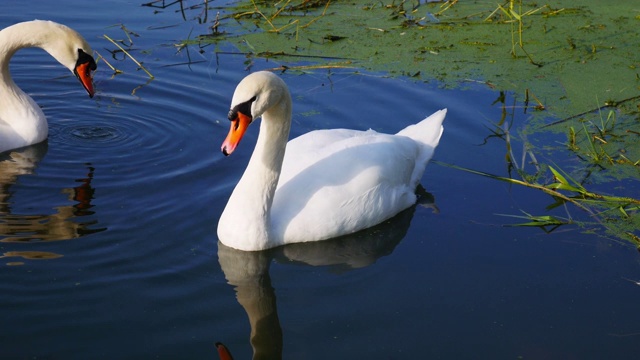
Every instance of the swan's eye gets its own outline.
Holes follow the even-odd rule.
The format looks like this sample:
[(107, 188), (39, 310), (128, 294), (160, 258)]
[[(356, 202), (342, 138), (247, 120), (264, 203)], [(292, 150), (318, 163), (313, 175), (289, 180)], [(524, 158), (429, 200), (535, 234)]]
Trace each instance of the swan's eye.
[(233, 109), (231, 109), (228, 114), (228, 118), (230, 121), (234, 121), (237, 117), (237, 111)]
[(247, 101), (239, 104), (234, 107), (229, 111), (228, 116), (228, 120), (232, 121), (236, 120), (238, 116), (238, 113), (241, 113), (251, 118), (253, 118), (253, 116), (251, 112), (251, 108), (252, 104), (256, 99), (256, 96), (253, 97)]
[(85, 52), (81, 49), (78, 49), (78, 56), (76, 64), (76, 69), (79, 65), (84, 64), (88, 64), (87, 68), (91, 71), (96, 71), (97, 67), (96, 63), (93, 57)]

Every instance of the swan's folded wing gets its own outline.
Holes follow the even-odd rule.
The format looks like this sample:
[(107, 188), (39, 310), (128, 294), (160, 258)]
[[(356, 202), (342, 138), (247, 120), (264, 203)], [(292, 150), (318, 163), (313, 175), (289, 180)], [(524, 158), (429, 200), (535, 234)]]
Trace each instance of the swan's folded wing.
[(347, 129), (331, 129), (327, 130), (321, 130), (311, 131), (289, 141), (287, 145), (280, 178), (279, 185), (285, 183), (294, 176), (307, 167), (312, 163), (317, 162), (342, 150), (343, 148), (357, 144), (357, 138), (361, 137), (365, 137), (379, 134), (373, 131), (363, 131)]
[[(285, 241), (318, 240), (354, 232), (377, 224), (391, 217), (415, 202), (414, 185), (411, 181), (416, 159), (420, 153), (418, 143), (405, 137), (368, 132), (340, 131), (336, 134), (318, 134), (316, 138), (303, 139), (304, 143), (287, 149), (283, 171), (274, 199), (271, 216), (274, 231), (285, 236)], [(342, 140), (326, 142), (329, 137)], [(313, 143), (323, 145), (314, 147), (306, 146)]]

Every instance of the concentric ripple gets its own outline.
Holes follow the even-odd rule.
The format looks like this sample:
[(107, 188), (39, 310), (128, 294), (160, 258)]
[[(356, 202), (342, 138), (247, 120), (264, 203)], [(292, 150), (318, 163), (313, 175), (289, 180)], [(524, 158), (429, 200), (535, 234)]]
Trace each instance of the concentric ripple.
[(111, 141), (111, 139), (117, 138), (123, 134), (119, 129), (113, 127), (105, 126), (80, 126), (70, 132), (74, 137), (84, 140), (93, 141)]
[[(49, 141), (50, 155), (59, 154), (63, 161), (70, 156), (77, 159), (79, 149), (82, 157), (100, 170), (101, 163), (120, 167), (109, 173), (116, 175), (125, 167), (129, 181), (135, 183), (180, 175), (212, 167), (212, 162), (223, 157), (217, 149), (227, 130), (210, 120), (216, 114), (225, 114), (226, 102), (220, 101), (220, 109), (203, 109), (203, 105), (211, 102), (211, 94), (192, 87), (189, 82), (177, 84), (155, 80), (141, 87), (133, 82), (137, 78), (122, 78), (122, 82), (104, 84), (94, 100), (82, 100), (75, 104), (73, 113), (69, 114), (62, 101), (53, 103), (45, 110), (49, 119)], [(134, 96), (130, 89), (137, 89)], [(127, 180), (123, 176), (118, 181)]]
[(52, 126), (50, 132), (50, 139), (59, 139), (65, 143), (77, 146), (86, 146), (90, 147), (95, 146), (96, 142), (103, 144), (107, 144), (112, 145), (127, 141), (129, 132), (122, 128), (109, 125), (99, 124), (92, 125), (80, 124), (70, 124), (59, 126)]
[(210, 176), (216, 168), (215, 162), (223, 158), (218, 146), (226, 134), (226, 127), (212, 120), (215, 116), (224, 117), (228, 101), (220, 96), (219, 108), (211, 104), (212, 93), (195, 88), (201, 76), (186, 74), (195, 77), (183, 83), (175, 83), (164, 77), (141, 86), (136, 77), (125, 77), (97, 85), (98, 93), (92, 100), (80, 91), (57, 93), (53, 83), (46, 83), (34, 97), (47, 116), (49, 128), (48, 141), (32, 149), (28, 148), (17, 154), (21, 160), (9, 159), (5, 164), (13, 168), (4, 171), (6, 180), (0, 181), (7, 193), (0, 192), (0, 241), (23, 244), (76, 239), (85, 235), (108, 230), (112, 232), (116, 223), (119, 230), (128, 233), (164, 217), (170, 217), (193, 206), (193, 199), (221, 181)]

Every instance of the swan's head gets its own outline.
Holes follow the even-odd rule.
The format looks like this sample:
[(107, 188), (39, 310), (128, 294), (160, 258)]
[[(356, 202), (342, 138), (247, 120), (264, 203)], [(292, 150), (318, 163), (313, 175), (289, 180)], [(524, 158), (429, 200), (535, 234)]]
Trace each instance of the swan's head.
[(251, 74), (245, 77), (237, 86), (233, 96), (228, 118), (231, 122), (230, 131), (222, 145), (221, 150), (225, 156), (229, 155), (233, 152), (251, 123), (274, 107), (283, 106), (283, 99), (288, 96), (288, 91), (286, 85), (282, 79), (273, 73), (266, 71), (259, 71)]
[(32, 22), (34, 29), (38, 27), (40, 31), (46, 32), (46, 39), (42, 42), (42, 47), (54, 57), (59, 62), (73, 72), (88, 93), (90, 97), (94, 96), (93, 78), (92, 73), (97, 67), (95, 60), (92, 56), (93, 52), (90, 46), (85, 39), (74, 30), (64, 25), (49, 21), (36, 20)]

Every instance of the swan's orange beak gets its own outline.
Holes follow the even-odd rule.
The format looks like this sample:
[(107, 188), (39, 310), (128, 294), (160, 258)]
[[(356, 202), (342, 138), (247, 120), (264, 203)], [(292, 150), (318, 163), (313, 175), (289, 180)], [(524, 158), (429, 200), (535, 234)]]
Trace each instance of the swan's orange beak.
[(83, 86), (88, 93), (91, 98), (93, 97), (95, 93), (93, 83), (92, 71), (96, 70), (97, 66), (95, 61), (93, 57), (81, 49), (78, 49), (78, 57), (73, 71), (76, 76), (80, 81)]
[[(85, 89), (88, 93), (91, 98), (93, 97), (95, 93), (93, 85), (93, 79), (92, 74), (91, 63), (87, 61), (87, 62), (77, 64), (74, 70), (74, 73), (78, 78)], [(95, 70), (95, 62), (92, 69)]]
[(233, 360), (233, 358), (231, 354), (224, 344), (218, 342), (215, 344), (218, 351), (219, 356), (220, 360)]
[(222, 145), (221, 149), (224, 155), (227, 156), (231, 154), (235, 149), (245, 133), (252, 120), (251, 116), (248, 116), (238, 111), (235, 119), (231, 120), (230, 130), (227, 136)]

